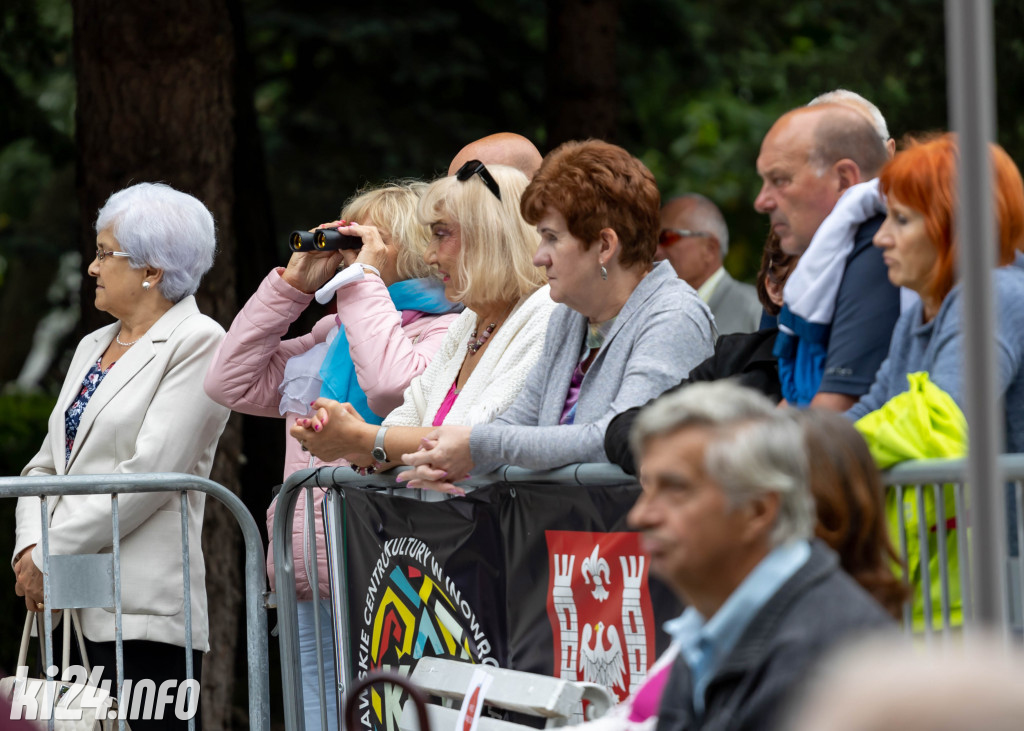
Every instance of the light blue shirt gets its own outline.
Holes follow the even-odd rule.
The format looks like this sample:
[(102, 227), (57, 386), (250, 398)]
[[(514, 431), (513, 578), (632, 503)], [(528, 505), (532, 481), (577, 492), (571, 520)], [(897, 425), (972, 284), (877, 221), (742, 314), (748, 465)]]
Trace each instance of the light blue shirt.
[(681, 654), (690, 669), (693, 681), (693, 706), (697, 716), (702, 716), (705, 708), (705, 690), (716, 668), (734, 647), (753, 618), (776, 592), (805, 564), (811, 553), (809, 541), (798, 540), (776, 547), (754, 568), (713, 616), (708, 621), (693, 607), (687, 608), (682, 615), (664, 624), (664, 629), (680, 647)]

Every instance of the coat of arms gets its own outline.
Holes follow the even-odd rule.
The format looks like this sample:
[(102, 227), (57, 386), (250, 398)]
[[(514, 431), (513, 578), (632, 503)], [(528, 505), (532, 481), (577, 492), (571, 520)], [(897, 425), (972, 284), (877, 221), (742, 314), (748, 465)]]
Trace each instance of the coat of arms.
[(647, 563), (639, 545), (638, 534), (629, 532), (601, 533), (569, 531), (546, 531), (549, 559), (548, 613), (554, 638), (554, 667), (560, 678), (604, 684), (623, 701), (643, 681), (650, 661), (654, 659), (653, 611), (647, 587)]

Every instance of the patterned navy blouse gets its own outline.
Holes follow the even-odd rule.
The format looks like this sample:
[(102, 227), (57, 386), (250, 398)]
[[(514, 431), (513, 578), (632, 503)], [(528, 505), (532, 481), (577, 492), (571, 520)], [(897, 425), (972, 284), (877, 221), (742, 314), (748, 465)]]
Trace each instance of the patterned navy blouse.
[(67, 466), (77, 433), (82, 415), (89, 401), (103, 379), (115, 363), (110, 364), (105, 371), (101, 367), (101, 358), (90, 368), (83, 381), (79, 395), (67, 410), (65, 414), (65, 432), (66, 438), (65, 461), (65, 468)]

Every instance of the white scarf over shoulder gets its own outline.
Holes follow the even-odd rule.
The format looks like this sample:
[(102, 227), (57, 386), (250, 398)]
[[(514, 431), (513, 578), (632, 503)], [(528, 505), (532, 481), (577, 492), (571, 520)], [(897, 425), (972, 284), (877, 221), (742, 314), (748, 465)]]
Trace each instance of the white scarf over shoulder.
[[(838, 293), (849, 256), (854, 248), (856, 235), (861, 225), (875, 216), (887, 212), (886, 204), (881, 194), (878, 177), (852, 186), (844, 192), (835, 206), (816, 231), (809, 246), (801, 257), (784, 287), (784, 300), (786, 308), (791, 314), (809, 323), (828, 325), (832, 323)], [(901, 312), (905, 312), (919, 297), (915, 292), (904, 287), (900, 291)], [(792, 329), (780, 322), (780, 330), (793, 335)]]
[[(516, 306), (505, 322), (493, 335), (479, 362), (444, 419), (444, 423), (471, 426), (492, 421), (510, 405), (523, 387), (530, 372), (541, 354), (549, 318), (555, 306), (550, 297), (550, 288), (546, 285)], [(478, 329), (477, 314), (466, 309), (451, 326), (439, 350), (424, 372), (413, 380), (405, 392), (403, 404), (385, 418), (383, 426), (431, 426), (435, 416), (464, 362), (472, 333)]]
[[(849, 256), (854, 247), (856, 235), (861, 225), (875, 216), (887, 211), (879, 190), (878, 178), (849, 187), (842, 195), (830, 214), (826, 217), (813, 236), (810, 245), (801, 257), (784, 287), (784, 303), (792, 314), (810, 323), (828, 325), (832, 322), (837, 296)], [(788, 332), (793, 332), (781, 325)]]

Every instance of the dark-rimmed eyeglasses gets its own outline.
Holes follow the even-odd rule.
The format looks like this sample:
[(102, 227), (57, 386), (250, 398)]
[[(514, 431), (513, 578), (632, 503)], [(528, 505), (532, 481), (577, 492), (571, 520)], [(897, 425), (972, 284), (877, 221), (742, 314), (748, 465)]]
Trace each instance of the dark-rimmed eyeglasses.
[(456, 173), (456, 177), (458, 181), (463, 182), (467, 181), (474, 175), (479, 175), (481, 179), (487, 187), (500, 202), (501, 194), (499, 186), (484, 164), (478, 160), (470, 160), (463, 165)]
[(107, 257), (123, 257), (130, 258), (131, 255), (127, 253), (119, 251), (107, 251), (97, 246), (95, 258), (101, 262)]
[(668, 246), (673, 244), (684, 238), (701, 237), (711, 237), (710, 233), (705, 231), (682, 229), (671, 229), (667, 228), (660, 231), (658, 241), (659, 245)]

